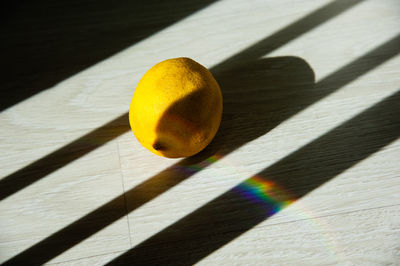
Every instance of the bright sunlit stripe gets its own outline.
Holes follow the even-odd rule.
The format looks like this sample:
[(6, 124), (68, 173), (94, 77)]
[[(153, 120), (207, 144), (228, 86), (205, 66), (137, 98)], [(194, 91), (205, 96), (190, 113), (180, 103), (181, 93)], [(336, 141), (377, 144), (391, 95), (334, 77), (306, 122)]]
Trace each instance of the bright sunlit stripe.
[[(257, 204), (264, 204), (267, 206), (268, 201), (275, 204), (274, 210), (278, 210), (278, 208), (284, 208), (286, 202), (290, 203), (290, 200), (288, 201), (283, 200), (280, 204), (278, 199), (281, 197), (274, 198), (273, 191), (274, 191), (273, 187), (276, 186), (267, 181), (260, 180), (260, 176), (254, 179), (256, 180), (250, 180), (248, 184), (244, 181), (243, 186), (239, 184), (239, 191), (246, 191), (248, 197), (253, 200)], [(183, 171), (189, 171), (196, 172), (206, 167), (212, 163), (218, 161), (218, 156), (214, 156), (216, 157), (211, 157), (204, 162), (198, 164), (194, 164), (186, 167), (182, 167)], [(247, 175), (243, 175), (244, 178), (250, 175), (245, 174)], [(268, 194), (269, 191), (271, 195)], [(285, 194), (284, 192), (280, 194)]]
[[(23, 158), (23, 166), (31, 163), (37, 159), (59, 148), (102, 124), (106, 123), (127, 110), (134, 88), (142, 74), (154, 63), (167, 58), (185, 55), (196, 59), (207, 67), (211, 67), (225, 60), (234, 54), (246, 49), (256, 42), (301, 18), (306, 14), (335, 1), (325, 0), (318, 3), (304, 3), (296, 14), (292, 14), (290, 22), (281, 19), (279, 12), (279, 5), (268, 6), (269, 16), (265, 17), (265, 4), (260, 4), (260, 8), (253, 9), (254, 14), (250, 18), (244, 10), (249, 9), (249, 4), (244, 2), (219, 1), (203, 9), (113, 56), (61, 82), (55, 86), (17, 104), (4, 112), (5, 116), (0, 116), (5, 121), (18, 121), (13, 132), (26, 132), (18, 128), (30, 128), (34, 125), (38, 130), (53, 131), (53, 139), (48, 142), (40, 142), (41, 149), (34, 153), (28, 152), (31, 148), (32, 143), (27, 144), (23, 141), (17, 141), (19, 151), (17, 155), (10, 152), (10, 157)], [(235, 19), (240, 15), (246, 18), (246, 23), (257, 24), (272, 20), (275, 23), (267, 23), (257, 31), (249, 31), (248, 36), (244, 39), (239, 35), (228, 35), (221, 39), (221, 34), (244, 27), (242, 20)], [(9, 166), (3, 170), (2, 175), (10, 174), (22, 166), (18, 164)], [(204, 38), (204, 32), (208, 32), (209, 26), (213, 26), (213, 35)], [(25, 134), (14, 134), (17, 139), (25, 140)], [(40, 110), (44, 102), (48, 103), (45, 111)], [(57, 138), (58, 133), (63, 135), (62, 139)], [(233, 11), (236, 15), (234, 20), (231, 15)], [(188, 45), (188, 38), (193, 41)], [(80, 112), (86, 115), (75, 115)], [(230, 11), (225, 13), (228, 6)], [(45, 120), (49, 123), (40, 123)], [(229, 49), (225, 46), (229, 43)], [(157, 48), (157, 54), (153, 51)], [(37, 110), (32, 112), (26, 110)], [(183, 30), (186, 34), (182, 35)], [(101, 108), (98, 107), (101, 102)]]
[[(343, 12), (340, 16), (335, 17), (325, 23), (318, 26), (311, 31), (306, 32), (302, 37), (294, 40), (263, 56), (265, 58), (278, 56), (293, 55), (303, 58), (312, 66), (319, 66), (314, 69), (317, 83), (322, 80), (350, 62), (364, 55), (366, 51), (374, 49), (377, 44), (390, 39), (400, 34), (400, 21), (398, 17), (400, 10), (399, 0), (386, 0), (384, 1), (362, 1), (354, 7)], [(387, 23), (372, 23), (382, 18), (382, 12), (387, 18)], [(358, 23), (354, 23), (354, 18), (357, 18)]]
[[(266, 177), (259, 175), (253, 175), (240, 164), (230, 159), (229, 155), (225, 156), (219, 153), (216, 153), (200, 163), (179, 168), (186, 173), (196, 173), (213, 163), (219, 162), (227, 172), (237, 172), (239, 177), (251, 177), (241, 182), (230, 190), (238, 194), (238, 200), (243, 199), (260, 206), (264, 208), (265, 212), (265, 217), (270, 217), (294, 203), (296, 203), (295, 209), (299, 210), (295, 212), (294, 221), (305, 220), (309, 222), (310, 226), (318, 232), (325, 232), (325, 237), (324, 241), (328, 247), (329, 254), (343, 258), (343, 250), (338, 244), (332, 229), (325, 223), (323, 218), (321, 218), (301, 200), (298, 200), (291, 191), (270, 180)], [(292, 214), (289, 209), (289, 215), (294, 215)]]

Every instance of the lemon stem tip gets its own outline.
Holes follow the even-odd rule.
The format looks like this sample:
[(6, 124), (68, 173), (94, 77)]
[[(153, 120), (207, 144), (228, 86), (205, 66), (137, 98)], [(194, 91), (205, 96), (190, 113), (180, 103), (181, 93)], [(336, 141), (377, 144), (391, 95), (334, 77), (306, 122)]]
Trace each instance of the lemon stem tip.
[(165, 150), (165, 148), (161, 143), (157, 142), (155, 142), (152, 146), (154, 150), (158, 150), (157, 151), (161, 150)]

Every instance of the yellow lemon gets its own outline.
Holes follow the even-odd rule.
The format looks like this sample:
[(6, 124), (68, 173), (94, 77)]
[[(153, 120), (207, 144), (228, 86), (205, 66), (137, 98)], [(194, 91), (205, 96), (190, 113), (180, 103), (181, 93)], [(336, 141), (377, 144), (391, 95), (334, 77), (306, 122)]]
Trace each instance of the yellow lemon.
[(222, 95), (219, 85), (208, 69), (191, 59), (187, 58), (176, 58), (163, 61), (155, 65), (146, 72), (136, 87), (129, 109), (129, 119), (132, 130), (138, 140), (145, 148), (158, 155), (171, 158), (186, 157), (196, 154), (206, 147), (214, 137), (220, 125), (222, 113)]

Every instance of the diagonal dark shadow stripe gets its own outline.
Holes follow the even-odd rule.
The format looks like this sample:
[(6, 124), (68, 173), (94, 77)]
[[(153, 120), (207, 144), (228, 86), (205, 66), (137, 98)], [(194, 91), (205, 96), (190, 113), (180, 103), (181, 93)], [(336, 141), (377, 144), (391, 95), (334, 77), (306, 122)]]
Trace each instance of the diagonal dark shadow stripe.
[(242, 64), (259, 58), (286, 44), (318, 26), (354, 6), (364, 1), (365, 0), (340, 0), (338, 1), (333, 1), (295, 22), (283, 28), (248, 48), (246, 50), (231, 57), (222, 63), (213, 68), (214, 71), (219, 71), (219, 68), (230, 67), (238, 63)]
[[(59, 254), (105, 227), (126, 214), (116, 211), (118, 202), (122, 201), (123, 197), (118, 197), (70, 225), (47, 238), (17, 256), (14, 261), (20, 260), (25, 261), (35, 257), (35, 260), (44, 262)], [(203, 159), (209, 157), (211, 149), (194, 157), (186, 159), (175, 165), (165, 170), (137, 187), (132, 189), (126, 193), (127, 198), (132, 198), (135, 203), (129, 206), (128, 212), (133, 210), (162, 193), (199, 170), (182, 172), (181, 169), (190, 168), (198, 163), (202, 168), (213, 162), (207, 162)], [(374, 57), (374, 59), (368, 61), (369, 65), (363, 69), (367, 71), (380, 64), (398, 52), (395, 48), (397, 48), (398, 38), (397, 38), (378, 48), (368, 54), (362, 58)], [(103, 129), (115, 130), (117, 135), (123, 133), (123, 115), (109, 124)], [(74, 159), (67, 159), (64, 161), (62, 154), (68, 154), (67, 150), (60, 149), (53, 158), (59, 159), (54, 162), (61, 162), (57, 168), (63, 166)], [(344, 85), (357, 77), (355, 76), (347, 76), (346, 78), (336, 77), (340, 81), (336, 85)], [(238, 142), (234, 138), (232, 143), (228, 143), (221, 149), (225, 152), (230, 151)], [(366, 63), (362, 59), (347, 65), (348, 69), (357, 68), (353, 63)], [(83, 143), (91, 142), (91, 133), (84, 137)], [(74, 142), (70, 148), (79, 149), (80, 144)], [(97, 147), (97, 146), (85, 150), (83, 154), (89, 152)], [(93, 136), (100, 134), (102, 132), (101, 127)], [(295, 113), (298, 109), (294, 109), (285, 115)], [(332, 81), (336, 80), (333, 74), (330, 79)], [(359, 70), (356, 75), (363, 75)], [(325, 92), (335, 91), (336, 87), (331, 90)], [(35, 169), (39, 171), (42, 166)], [(50, 172), (56, 170), (52, 168)], [(111, 139), (104, 139), (107, 141)]]
[[(192, 265), (263, 221), (278, 211), (289, 201), (299, 198), (348, 169), (398, 138), (400, 134), (400, 109), (398, 104), (400, 100), (400, 91), (384, 100), (332, 130), (223, 194), (140, 244), (112, 261), (107, 265), (128, 265), (132, 263), (136, 265)], [(282, 187), (295, 197), (293, 198), (286, 197), (289, 193), (284, 193), (276, 187)], [(265, 198), (259, 196), (260, 191)]]
[[(126, 113), (118, 118), (89, 133), (77, 140), (38, 160), (23, 168), (3, 178), (0, 182), (0, 201), (36, 181), (82, 156), (129, 130), (127, 115)], [(232, 72), (233, 67), (241, 63), (241, 59), (248, 63), (249, 59), (255, 60), (260, 56), (265, 54), (279, 47), (277, 44), (283, 45), (285, 43), (298, 37), (302, 34), (314, 28), (354, 6), (354, 5), (363, 1), (356, 0), (341, 0), (334, 1), (327, 5), (318, 9), (305, 17), (295, 22), (260, 42), (237, 55), (233, 56), (235, 60), (229, 59), (212, 68), (211, 71), (215, 74), (223, 89), (232, 86), (231, 81), (235, 80), (240, 81), (237, 77), (238, 72), (243, 71), (243, 67)], [(224, 109), (226, 109), (225, 100), (228, 92), (224, 91)], [(98, 135), (104, 136), (102, 140), (98, 138)], [(230, 80), (224, 84), (222, 80)], [(96, 144), (91, 144), (94, 138)], [(186, 160), (181, 163), (186, 166)], [(177, 167), (181, 166), (178, 162)], [(79, 151), (74, 155), (75, 151)], [(243, 58), (241, 54), (245, 55)], [(237, 88), (239, 86), (233, 85)]]
[(130, 129), (127, 123), (128, 119), (128, 114), (126, 113), (114, 120), (93, 131), (53, 152), (12, 174), (0, 180), (0, 201), (12, 194), (37, 181), (43, 177), (49, 174), (92, 151), (113, 139), (128, 131)]
[[(5, 264), (14, 264), (26, 262), (41, 264), (46, 262), (99, 231), (122, 217), (126, 214), (121, 205), (125, 196), (121, 195), (71, 224), (36, 244), (9, 260)], [(217, 144), (213, 143), (205, 151), (194, 157), (185, 159), (145, 181), (138, 186), (131, 189), (125, 193), (126, 197), (132, 204), (128, 204), (128, 213), (139, 207), (200, 170), (213, 162), (204, 159), (215, 154), (215, 149), (224, 156), (240, 143), (243, 138), (248, 135), (252, 137), (253, 132), (245, 129), (242, 123), (232, 128), (226, 126), (222, 130), (232, 131), (237, 135), (232, 138), (227, 132), (216, 137)], [(396, 37), (330, 75), (315, 85), (317, 94), (311, 94), (311, 100), (293, 97), (296, 104), (288, 104), (284, 100), (278, 113), (283, 113), (283, 116), (273, 117), (272, 126), (298, 111), (300, 103), (300, 109), (329, 94), (383, 63), (399, 52), (400, 37)], [(276, 96), (287, 97), (287, 92), (273, 91), (270, 103), (278, 102)], [(305, 87), (295, 80), (294, 87), (300, 86), (300, 93), (307, 89), (309, 84)], [(193, 165), (201, 167), (191, 171), (181, 171), (187, 169), (194, 169)], [(287, 79), (286, 71), (284, 71), (282, 78)], [(273, 61), (271, 65), (276, 65), (280, 61)], [(264, 114), (265, 108), (257, 111)], [(237, 81), (242, 86), (238, 80), (244, 78), (239, 75)], [(266, 76), (269, 83), (271, 76)], [(244, 105), (250, 105), (245, 100)], [(228, 143), (223, 140), (228, 137)], [(235, 93), (233, 98), (238, 98)], [(289, 111), (283, 112), (288, 107)], [(256, 122), (261, 117), (256, 117)], [(279, 67), (278, 72), (283, 71)], [(238, 116), (244, 116), (240, 112)], [(216, 145), (221, 141), (222, 145)], [(250, 68), (251, 73), (255, 70)], [(267, 124), (266, 129), (271, 125)], [(295, 196), (300, 197), (301, 193)], [(281, 78), (276, 81), (281, 82)], [(258, 99), (261, 95), (256, 95)]]
[(5, 67), (0, 78), (2, 93), (0, 100), (0, 111), (5, 109), (37, 93), (53, 86), (59, 82), (85, 69), (142, 40), (193, 13), (215, 2), (215, 0), (194, 0), (189, 2), (184, 0), (172, 0), (168, 1), (148, 0), (125, 1), (85, 0), (79, 1), (79, 4), (64, 0), (58, 1), (43, 0), (39, 2), (21, 1), (7, 1), (7, 8), (3, 8), (4, 12), (0, 29), (2, 36), (6, 36), (0, 44), (3, 51), (8, 51), (2, 55), (2, 62)]

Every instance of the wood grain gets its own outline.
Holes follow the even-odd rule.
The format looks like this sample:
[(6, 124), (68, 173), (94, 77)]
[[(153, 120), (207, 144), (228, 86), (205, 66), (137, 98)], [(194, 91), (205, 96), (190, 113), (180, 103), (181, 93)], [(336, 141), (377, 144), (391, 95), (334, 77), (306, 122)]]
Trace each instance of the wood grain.
[(377, 265), (396, 264), (400, 259), (398, 251), (399, 228), (399, 206), (359, 211), (324, 217), (274, 225), (257, 228), (243, 235), (230, 244), (222, 248), (200, 262), (198, 265), (211, 265), (224, 264), (229, 260), (239, 265), (252, 264), (301, 265), (360, 265)]
[[(122, 262), (127, 264), (143, 262), (180, 264), (229, 265), (234, 264), (319, 265), (323, 264), (376, 265), (399, 263), (399, 246), (400, 130), (399, 96), (400, 82), (400, 7), (396, 0), (243, 1), (227, 0), (189, 3), (181, 1), (168, 2), (171, 12), (165, 12), (166, 5), (156, 1), (116, 4), (109, 8), (102, 2), (89, 11), (93, 4), (89, 0), (76, 6), (65, 2), (36, 4), (30, 8), (16, 5), (5, 18), (3, 34), (9, 69), (1, 83), (10, 96), (2, 98), (0, 141), (0, 229), (0, 262), (31, 264), (94, 265)], [(158, 61), (179, 56), (191, 57), (211, 70), (220, 84), (224, 94), (224, 117), (219, 133), (211, 145), (199, 155), (183, 160), (157, 157), (141, 147), (130, 131), (126, 114), (135, 86), (144, 72)], [(248, 200), (236, 193), (249, 180), (258, 180), (270, 185), (265, 195), (275, 200), (264, 206)], [(296, 200), (278, 212), (271, 210), (285, 200)]]

